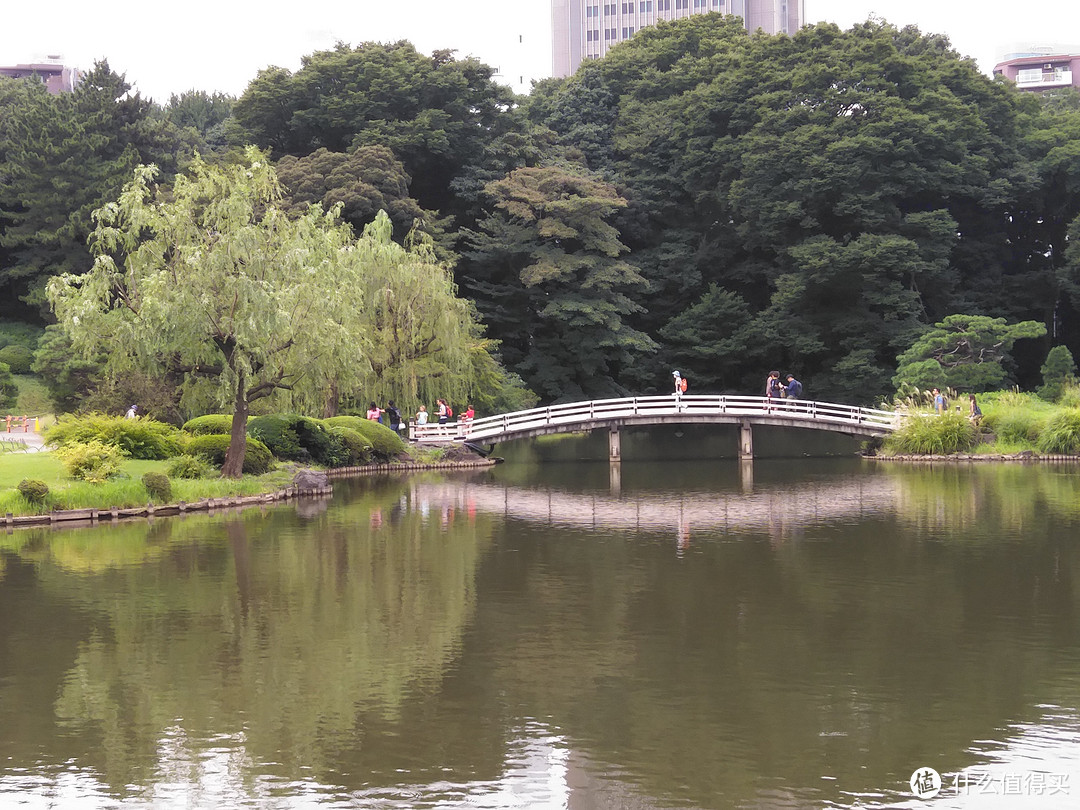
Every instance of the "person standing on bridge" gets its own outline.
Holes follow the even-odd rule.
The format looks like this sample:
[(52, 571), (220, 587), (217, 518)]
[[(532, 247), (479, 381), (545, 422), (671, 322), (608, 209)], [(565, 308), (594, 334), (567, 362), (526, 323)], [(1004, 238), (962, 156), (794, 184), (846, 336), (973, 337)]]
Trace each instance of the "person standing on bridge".
[(791, 374), (787, 374), (787, 383), (784, 387), (786, 397), (792, 399), (801, 399), (803, 394), (803, 385)]
[(681, 400), (682, 394), (686, 392), (688, 386), (686, 378), (682, 377), (679, 371), (677, 370), (672, 372), (674, 381), (674, 394), (677, 411), (681, 409)]
[(783, 391), (783, 387), (780, 381), (780, 372), (777, 370), (772, 370), (766, 380), (765, 391), (766, 404), (765, 409), (767, 413), (771, 411), (773, 406), (773, 400), (781, 398)]

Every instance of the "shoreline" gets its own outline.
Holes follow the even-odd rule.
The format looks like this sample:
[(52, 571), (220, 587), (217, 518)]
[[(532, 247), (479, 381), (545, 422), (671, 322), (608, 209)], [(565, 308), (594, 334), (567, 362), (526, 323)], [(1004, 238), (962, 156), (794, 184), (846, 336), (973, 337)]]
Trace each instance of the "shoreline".
[[(78, 528), (135, 519), (147, 519), (201, 512), (213, 514), (220, 509), (242, 510), (249, 507), (276, 504), (304, 498), (319, 498), (331, 495), (332, 487), (303, 488), (296, 483), (277, 491), (255, 495), (207, 498), (191, 503), (180, 502), (157, 505), (149, 502), (144, 506), (120, 508), (116, 507), (57, 510), (42, 514), (28, 515), (15, 515), (9, 512), (0, 517), (0, 525), (10, 533), (15, 529), (47, 526), (61, 528)], [(328, 481), (369, 475), (414, 472), (484, 469), (495, 466), (498, 462), (493, 459), (470, 459), (466, 460), (431, 462), (399, 462), (336, 468), (326, 470), (306, 468), (297, 471), (297, 475), (306, 472), (326, 477)]]
[(875, 461), (895, 461), (913, 463), (926, 463), (941, 462), (956, 463), (993, 462), (1016, 463), (1080, 463), (1080, 455), (1056, 454), (1040, 454), (1033, 451), (1022, 451), (1014, 454), (987, 453), (977, 454), (968, 453), (940, 454), (862, 455), (865, 459)]

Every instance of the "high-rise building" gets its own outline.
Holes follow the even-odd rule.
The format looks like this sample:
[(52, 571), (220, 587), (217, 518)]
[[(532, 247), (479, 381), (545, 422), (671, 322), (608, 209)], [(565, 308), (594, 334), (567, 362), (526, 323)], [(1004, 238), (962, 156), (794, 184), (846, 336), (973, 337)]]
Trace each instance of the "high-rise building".
[(749, 31), (761, 30), (771, 34), (783, 33), (794, 34), (802, 25), (805, 17), (804, 0), (552, 0), (553, 62), (553, 76), (564, 77), (573, 74), (584, 59), (602, 58), (613, 45), (631, 38), (639, 29), (661, 20), (672, 20), (713, 12), (740, 16)]

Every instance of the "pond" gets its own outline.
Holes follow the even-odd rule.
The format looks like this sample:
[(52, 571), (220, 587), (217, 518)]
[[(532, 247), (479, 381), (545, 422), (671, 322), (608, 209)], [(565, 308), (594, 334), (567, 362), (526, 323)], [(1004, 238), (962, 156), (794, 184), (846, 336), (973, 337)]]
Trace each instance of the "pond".
[(747, 471), (733, 460), (580, 461), (569, 456), (538, 465), (532, 454), (485, 471), (339, 482), (332, 498), (273, 508), (58, 531), (26, 530), (0, 536), (0, 805), (33, 808), (373, 807), (762, 808), (927, 806), (912, 790), (933, 790), (932, 768), (941, 779), (933, 807), (1073, 807), (1080, 792), (1080, 468), (1068, 466), (904, 466), (847, 459), (760, 459)]

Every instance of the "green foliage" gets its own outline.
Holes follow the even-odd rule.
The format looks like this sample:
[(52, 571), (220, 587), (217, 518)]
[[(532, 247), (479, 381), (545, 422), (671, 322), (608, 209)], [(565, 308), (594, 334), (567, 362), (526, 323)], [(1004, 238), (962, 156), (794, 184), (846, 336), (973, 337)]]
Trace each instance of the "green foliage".
[(45, 482), (35, 479), (23, 479), (17, 486), (18, 492), (29, 502), (33, 504), (42, 504), (49, 492), (49, 487)]
[(406, 445), (399, 435), (387, 427), (376, 422), (359, 417), (351, 416), (340, 416), (322, 420), (323, 424), (330, 428), (343, 427), (351, 429), (355, 431), (371, 444), (372, 452), (376, 459), (380, 461), (387, 461), (396, 457), (406, 451)]
[(500, 350), (531, 389), (547, 400), (589, 398), (622, 393), (615, 379), (619, 368), (656, 349), (654, 341), (631, 325), (631, 317), (645, 310), (639, 301), (649, 286), (635, 267), (620, 257), (629, 251), (612, 221), (628, 203), (612, 185), (581, 166), (522, 168), (485, 187), (499, 212), (480, 223), (484, 233), (471, 233), (472, 250), (468, 254), (477, 273), (483, 272), (490, 280), (472, 282), (472, 287), (481, 294), (478, 303), (500, 345)]
[(899, 366), (893, 381), (898, 389), (905, 385), (943, 388), (947, 386), (970, 392), (981, 392), (1002, 387), (1008, 379), (1008, 371), (1004, 364), (1011, 359), (1009, 352), (1018, 339), (1045, 336), (1046, 326), (1033, 320), (1009, 325), (1005, 319), (971, 315), (949, 315), (920, 337), (898, 358)]
[(342, 451), (339, 463), (328, 466), (353, 466), (365, 464), (371, 460), (373, 449), (372, 443), (357, 431), (343, 426), (332, 426), (327, 428), (328, 432), (340, 445)]
[(84, 443), (78, 442), (65, 444), (54, 452), (63, 463), (69, 475), (77, 479), (96, 483), (100, 483), (120, 473), (124, 457), (122, 452), (115, 446), (103, 443), (97, 439), (92, 439)]
[(1080, 452), (1080, 409), (1070, 409), (1060, 410), (1052, 416), (1038, 437), (1038, 449), (1043, 453), (1072, 454)]
[(301, 417), (293, 415), (274, 414), (255, 417), (249, 420), (248, 427), (249, 436), (264, 443), (276, 458), (288, 460), (301, 460), (310, 458), (309, 451), (301, 445), (296, 426)]
[[(224, 464), (231, 440), (230, 435), (205, 435), (192, 438), (185, 449), (187, 454), (204, 459), (219, 468)], [(244, 459), (243, 473), (251, 475), (261, 475), (273, 469), (273, 456), (265, 444), (255, 439), (247, 438)]]
[(182, 454), (169, 460), (166, 470), (167, 475), (171, 478), (190, 480), (195, 480), (209, 477), (214, 472), (209, 464), (202, 458), (187, 454)]
[(115, 447), (129, 457), (140, 459), (165, 459), (180, 453), (180, 432), (173, 426), (147, 418), (132, 419), (96, 413), (79, 415), (62, 415), (56, 424), (47, 428), (44, 433), (45, 441), (49, 444), (62, 447), (94, 440)]
[(164, 503), (168, 502), (172, 496), (172, 487), (168, 475), (157, 472), (147, 472), (142, 476), (141, 481), (150, 496), (159, 502)]
[(230, 434), (233, 416), (226, 414), (208, 414), (192, 418), (182, 425), (182, 431), (195, 435), (213, 435)]
[(18, 399), (18, 387), (7, 365), (0, 361), (0, 411), (6, 413), (13, 409)]
[(45, 383), (51, 398), (62, 412), (74, 411), (80, 408), (87, 397), (101, 378), (107, 356), (106, 347), (102, 346), (89, 358), (74, 350), (71, 339), (59, 324), (50, 324), (45, 330), (39, 341), (32, 370)]
[(0, 348), (11, 346), (21, 346), (33, 351), (37, 346), (38, 342), (44, 331), (42, 327), (34, 324), (17, 321), (0, 320)]
[(969, 449), (974, 445), (976, 433), (974, 427), (965, 415), (951, 412), (941, 415), (914, 414), (905, 418), (900, 428), (886, 438), (885, 447), (889, 452), (905, 454), (950, 454)]
[(0, 213), (5, 221), (0, 243), (8, 254), (0, 264), (0, 299), (3, 308), (25, 317), (37, 316), (44, 301), (44, 285), (50, 276), (66, 272), (82, 274), (92, 263), (86, 239), (93, 229), (91, 212), (116, 195), (138, 163), (155, 163), (167, 172), (174, 167), (180, 139), (175, 128), (155, 117), (153, 102), (143, 98), (102, 60), (86, 73), (72, 93), (49, 94), (42, 83), (26, 81), (10, 82), (0, 96)]
[(1059, 345), (1051, 348), (1041, 369), (1043, 384), (1038, 390), (1038, 395), (1045, 400), (1053, 402), (1058, 401), (1067, 386), (1075, 384), (1076, 365), (1072, 354), (1066, 346)]
[(13, 374), (26, 374), (30, 372), (34, 357), (34, 352), (30, 349), (22, 345), (13, 344), (0, 348), (0, 363), (5, 363)]

